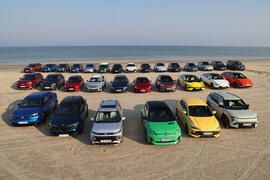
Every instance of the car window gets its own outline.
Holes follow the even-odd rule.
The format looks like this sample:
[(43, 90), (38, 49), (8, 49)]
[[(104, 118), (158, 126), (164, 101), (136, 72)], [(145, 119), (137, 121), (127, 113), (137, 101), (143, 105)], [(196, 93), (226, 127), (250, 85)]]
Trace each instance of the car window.
[(24, 108), (29, 107), (39, 107), (43, 106), (43, 98), (36, 98), (30, 99), (32, 98), (28, 98), (24, 99), (20, 104), (19, 107), (23, 108), (26, 107)]
[(240, 100), (226, 100), (224, 101), (225, 107), (225, 108), (235, 110), (248, 109), (248, 107), (243, 100), (239, 99)]
[(208, 106), (189, 106), (189, 114), (190, 116), (201, 117), (205, 117), (212, 116), (212, 112), (210, 110)]

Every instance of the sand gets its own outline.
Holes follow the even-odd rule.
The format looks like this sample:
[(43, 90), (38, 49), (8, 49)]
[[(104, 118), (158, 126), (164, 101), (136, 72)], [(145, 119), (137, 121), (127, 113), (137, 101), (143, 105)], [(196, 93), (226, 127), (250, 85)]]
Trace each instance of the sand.
[[(205, 99), (209, 93), (215, 91), (208, 88), (199, 92), (186, 92), (178, 86), (176, 92), (166, 93), (153, 92), (148, 94), (135, 94), (131, 92), (120, 94), (109, 93), (109, 89), (102, 93), (68, 92), (57, 91), (59, 102), (66, 96), (73, 95), (82, 95), (87, 101), (89, 108), (89, 117), (85, 124), (84, 134), (76, 138), (72, 137), (54, 137), (49, 135), (48, 123), (37, 126), (14, 127), (10, 125), (11, 112), (25, 96), (39, 90), (16, 90), (13, 85), (23, 74), (19, 72), (23, 66), (12, 66), (0, 69), (0, 80), (1, 84), (0, 97), (0, 112), (1, 116), (0, 127), (0, 179), (42, 179), (46, 180), (51, 179), (257, 179), (270, 179), (270, 109), (270, 60), (258, 61), (249, 60), (245, 62), (247, 69), (244, 73), (254, 81), (254, 87), (246, 89), (236, 89), (232, 88), (216, 91), (227, 91), (232, 92), (242, 97), (258, 115), (260, 125), (255, 129), (222, 129), (220, 138), (192, 138), (184, 135), (181, 142), (177, 145), (165, 146), (144, 145), (144, 137), (143, 128), (140, 122), (140, 109), (147, 100), (165, 100), (174, 112), (176, 102), (184, 97), (193, 96)], [(89, 135), (90, 117), (93, 117), (101, 99), (118, 99), (122, 105), (126, 119), (124, 130), (124, 142), (119, 145), (89, 145)], [(126, 74), (131, 82), (138, 76), (147, 76), (154, 82), (159, 73), (142, 74), (138, 73)], [(105, 74), (106, 81), (111, 81), (115, 75)], [(182, 73), (165, 73), (172, 75), (175, 80)], [(87, 80), (92, 74), (80, 74)], [(72, 74), (66, 73), (66, 78)], [(199, 71), (194, 74), (203, 73)]]

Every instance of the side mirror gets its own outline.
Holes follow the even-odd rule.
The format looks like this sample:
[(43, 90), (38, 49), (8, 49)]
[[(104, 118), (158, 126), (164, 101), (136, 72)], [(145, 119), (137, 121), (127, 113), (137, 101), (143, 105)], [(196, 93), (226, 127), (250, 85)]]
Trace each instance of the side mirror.
[(126, 119), (126, 117), (122, 117), (122, 121), (125, 121)]
[(218, 106), (219, 104), (219, 107), (224, 107), (224, 104), (221, 102), (219, 102)]
[(92, 121), (94, 121), (94, 118), (92, 117), (89, 119)]

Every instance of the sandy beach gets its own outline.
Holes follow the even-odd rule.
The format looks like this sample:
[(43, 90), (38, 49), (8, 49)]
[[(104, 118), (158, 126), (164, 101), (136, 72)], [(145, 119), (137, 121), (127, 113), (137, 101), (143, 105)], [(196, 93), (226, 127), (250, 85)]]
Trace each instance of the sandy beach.
[[(239, 89), (231, 88), (223, 90), (214, 90), (207, 88), (203, 91), (195, 92), (187, 92), (178, 86), (176, 92), (160, 93), (155, 90), (148, 94), (136, 94), (131, 91), (119, 94), (110, 93), (108, 87), (102, 93), (70, 92), (56, 91), (59, 103), (65, 97), (71, 95), (81, 95), (86, 99), (89, 107), (89, 117), (85, 124), (84, 134), (77, 137), (55, 137), (49, 135), (48, 123), (36, 126), (13, 127), (10, 123), (11, 114), (21, 100), (30, 93), (40, 90), (17, 90), (13, 84), (22, 76), (22, 65), (7, 64), (1, 65), (0, 74), (1, 89), (0, 94), (0, 112), (1, 116), (0, 127), (0, 179), (42, 179), (46, 180), (51, 179), (255, 179), (269, 179), (270, 175), (270, 108), (270, 59), (268, 60), (253, 60), (243, 61), (247, 68), (243, 73), (253, 80), (254, 86), (247, 89)], [(220, 138), (191, 138), (184, 134), (182, 141), (178, 145), (166, 146), (145, 145), (143, 127), (140, 121), (140, 110), (145, 102), (149, 100), (164, 100), (175, 113), (175, 106), (177, 101), (184, 97), (193, 96), (205, 99), (209, 93), (214, 91), (222, 91), (231, 92), (242, 97), (258, 115), (259, 124), (256, 129), (222, 129)], [(119, 145), (90, 145), (89, 138), (90, 117), (93, 117), (102, 99), (118, 99), (123, 107), (126, 119), (124, 129), (124, 142)], [(159, 73), (128, 73), (129, 82), (139, 76), (146, 76), (154, 82)], [(180, 74), (187, 73), (183, 71), (179, 73), (162, 73), (171, 75), (176, 80)], [(112, 81), (114, 74), (105, 74), (107, 82)], [(82, 77), (86, 80), (93, 74), (85, 74), (81, 73)], [(63, 73), (66, 79), (73, 74)], [(193, 73), (199, 75), (202, 71)], [(185, 63), (179, 62), (182, 67)], [(42, 73), (46, 77), (47, 73)]]

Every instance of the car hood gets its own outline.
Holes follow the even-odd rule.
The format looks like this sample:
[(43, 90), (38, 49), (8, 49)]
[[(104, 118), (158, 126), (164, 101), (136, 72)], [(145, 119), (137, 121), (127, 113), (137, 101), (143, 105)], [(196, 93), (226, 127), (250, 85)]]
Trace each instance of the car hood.
[(152, 122), (148, 121), (148, 128), (158, 134), (169, 133), (174, 133), (178, 130), (180, 129), (180, 128), (177, 122), (176, 121), (162, 122)]
[(212, 80), (214, 83), (219, 84), (226, 84), (226, 85), (230, 83), (226, 80), (224, 79), (220, 79), (218, 80)]
[(129, 85), (126, 83), (112, 83), (112, 87), (116, 88), (118, 87), (122, 88), (120, 87), (127, 87)]
[(114, 133), (119, 132), (122, 128), (122, 123), (120, 122), (104, 123), (98, 123), (94, 122), (92, 128), (92, 132), (97, 133)]
[(147, 88), (151, 87), (151, 84), (149, 83), (137, 83), (134, 85), (138, 88), (146, 89)]
[(48, 85), (50, 85), (54, 83), (57, 83), (57, 81), (47, 80), (45, 80), (41, 83)]
[(166, 86), (172, 86), (176, 83), (172, 82), (163, 82), (159, 83), (162, 84)]
[(257, 116), (257, 114), (253, 111), (249, 109), (243, 110), (228, 110), (227, 108), (227, 112), (233, 117), (240, 118), (256, 118)]
[(42, 108), (40, 107), (32, 107), (27, 108), (17, 108), (13, 113), (13, 115), (18, 116), (23, 116), (30, 115), (36, 113), (38, 113), (42, 111)]
[(246, 78), (247, 79), (237, 79), (237, 81), (243, 84), (252, 84), (252, 81), (250, 79)]
[(62, 126), (63, 127), (69, 126), (69, 125), (77, 123), (80, 121), (80, 115), (69, 115), (71, 114), (63, 115), (57, 115), (57, 114), (52, 118), (51, 123), (52, 125), (60, 127)]
[(203, 82), (184, 82), (190, 87), (203, 87), (204, 86)]
[(86, 86), (101, 86), (103, 84), (100, 82), (86, 82)]
[(71, 87), (76, 86), (80, 86), (80, 82), (75, 82), (77, 83), (66, 83), (66, 87), (73, 86)]
[(198, 117), (190, 116), (190, 119), (194, 126), (198, 128), (202, 131), (217, 131), (215, 130), (219, 129), (219, 124), (216, 118), (214, 117), (216, 116), (202, 117)]

